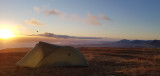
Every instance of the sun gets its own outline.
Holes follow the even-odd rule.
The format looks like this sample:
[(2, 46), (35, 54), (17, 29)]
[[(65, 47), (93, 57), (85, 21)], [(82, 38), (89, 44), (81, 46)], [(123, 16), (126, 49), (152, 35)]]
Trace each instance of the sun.
[(4, 29), (0, 30), (0, 38), (6, 39), (16, 36), (8, 29)]

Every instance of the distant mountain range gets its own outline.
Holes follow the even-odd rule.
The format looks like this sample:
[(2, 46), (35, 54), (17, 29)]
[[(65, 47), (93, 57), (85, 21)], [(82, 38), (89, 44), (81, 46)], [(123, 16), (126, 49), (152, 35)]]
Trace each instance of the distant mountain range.
[(101, 44), (86, 44), (82, 45), (81, 43), (81, 45), (77, 45), (77, 46), (82, 47), (115, 47), (130, 48), (160, 48), (160, 40), (133, 40), (121, 39), (123, 40), (112, 42), (108, 42), (104, 43), (104, 42)]
[(112, 43), (115, 44), (119, 44), (121, 48), (122, 47), (129, 47), (133, 48), (131, 47), (136, 48), (160, 48), (160, 40), (130, 40), (125, 39)]

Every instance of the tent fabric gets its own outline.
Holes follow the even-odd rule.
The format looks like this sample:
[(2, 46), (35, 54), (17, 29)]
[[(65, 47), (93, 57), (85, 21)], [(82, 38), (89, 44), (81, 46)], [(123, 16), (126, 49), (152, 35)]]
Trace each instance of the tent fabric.
[(56, 45), (43, 42), (39, 42), (31, 51), (24, 56), (21, 60), (16, 63), (17, 66), (30, 67), (34, 68), (35, 67), (46, 67), (63, 66), (88, 66), (88, 64), (84, 57), (80, 52), (79, 50), (74, 48), (70, 46), (60, 46)]

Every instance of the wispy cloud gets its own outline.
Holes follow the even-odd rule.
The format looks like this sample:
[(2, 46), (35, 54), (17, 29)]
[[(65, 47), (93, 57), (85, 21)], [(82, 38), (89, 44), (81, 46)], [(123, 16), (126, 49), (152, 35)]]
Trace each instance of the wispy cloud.
[(37, 7), (34, 7), (33, 9), (38, 12), (41, 10)]
[(79, 21), (84, 19), (76, 14), (72, 14), (69, 19), (72, 20), (78, 20)]
[(87, 24), (99, 26), (103, 24), (99, 21), (103, 20), (110, 21), (112, 20), (103, 14), (99, 14), (98, 16), (95, 16), (90, 13), (88, 13), (88, 16), (85, 20), (85, 21)]
[(95, 16), (90, 13), (88, 13), (87, 17), (82, 17), (76, 14), (72, 14), (70, 17), (66, 17), (65, 15), (66, 14), (56, 9), (49, 9), (45, 8), (41, 9), (37, 7), (34, 7), (33, 9), (38, 12), (42, 13), (49, 16), (50, 15), (54, 15), (58, 16), (63, 19), (74, 20), (78, 21), (82, 21), (87, 24), (97, 26), (101, 26), (102, 25), (101, 20), (111, 21), (112, 19), (103, 14), (98, 14), (100, 15)]
[(96, 16), (91, 15), (93, 14), (88, 13), (88, 16), (85, 20), (86, 23), (93, 25), (102, 25), (99, 20), (101, 20)]
[(80, 39), (104, 39), (100, 37), (81, 37), (73, 36), (63, 35), (59, 35), (52, 33), (47, 33), (47, 32), (43, 34), (31, 35), (28, 36), (42, 36), (47, 37), (60, 38), (67, 38)]
[(33, 18), (30, 20), (25, 20), (24, 23), (30, 25), (36, 25), (38, 26), (45, 25), (38, 20), (36, 20)]
[(57, 10), (53, 9), (51, 10), (43, 10), (43, 13), (47, 15), (56, 15), (63, 18), (66, 16), (61, 12)]
[(109, 18), (103, 14), (100, 14), (99, 17), (106, 20), (107, 21), (111, 21), (111, 18)]
[(58, 10), (54, 9), (45, 9), (47, 8), (41, 9), (37, 7), (34, 7), (33, 9), (38, 12), (40, 12), (46, 15), (54, 15), (64, 18), (65, 16), (66, 15), (62, 12)]

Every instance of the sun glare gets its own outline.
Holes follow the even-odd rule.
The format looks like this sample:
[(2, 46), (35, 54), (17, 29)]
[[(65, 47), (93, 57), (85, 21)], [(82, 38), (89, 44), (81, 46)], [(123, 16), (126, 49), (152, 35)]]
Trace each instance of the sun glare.
[(14, 35), (10, 30), (6, 29), (2, 29), (1, 31), (0, 29), (0, 38), (7, 39), (13, 37)]

